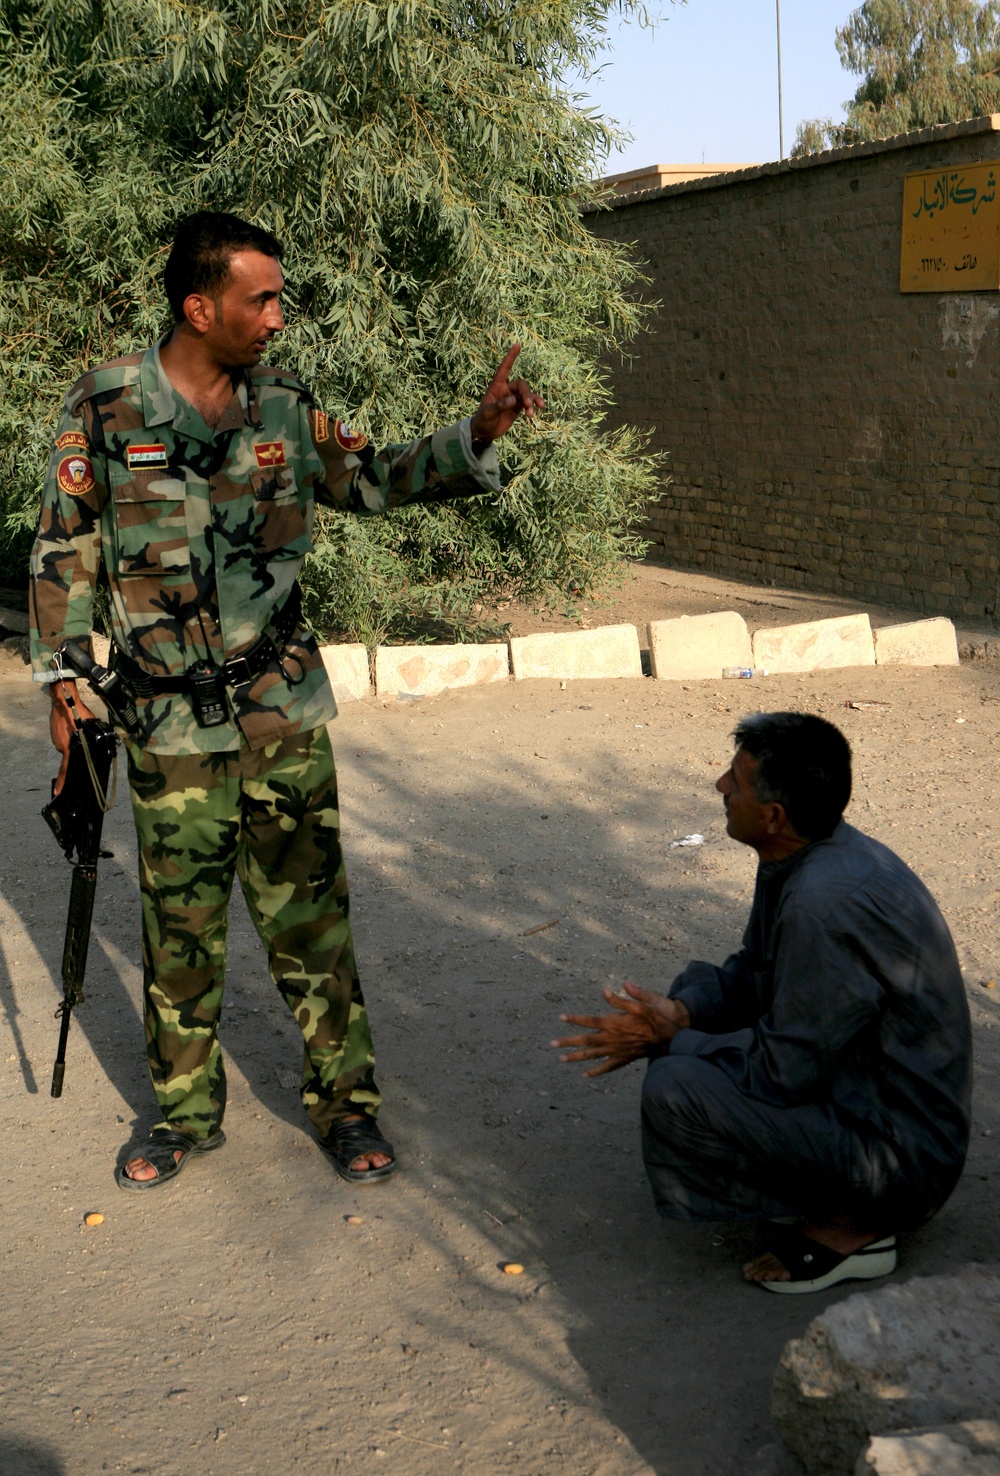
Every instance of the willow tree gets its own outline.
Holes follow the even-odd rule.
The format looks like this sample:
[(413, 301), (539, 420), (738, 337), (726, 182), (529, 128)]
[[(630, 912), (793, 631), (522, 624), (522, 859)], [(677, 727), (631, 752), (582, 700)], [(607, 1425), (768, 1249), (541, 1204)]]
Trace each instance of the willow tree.
[(812, 120), (800, 124), (794, 154), (798, 155), (888, 137), (905, 131), (974, 117), (1000, 109), (1000, 0), (866, 0), (836, 33), (836, 46), (845, 69), (863, 78), (852, 100), (846, 104), (846, 121)]
[(64, 388), (88, 365), (141, 347), (167, 327), (159, 276), (176, 218), (198, 207), (233, 210), (277, 233), (287, 244), (287, 328), (273, 358), (301, 374), (323, 404), (380, 440), (402, 440), (471, 411), (506, 345), (520, 339), (523, 367), (551, 406), (537, 430), (523, 425), (503, 443), (501, 498), (365, 521), (325, 514), (307, 582), (316, 622), (371, 639), (433, 613), (461, 624), (478, 600), (592, 586), (638, 544), (629, 530), (654, 482), (633, 432), (604, 428), (609, 392), (599, 364), (626, 345), (641, 323), (635, 269), (627, 252), (589, 234), (579, 214), (614, 136), (563, 80), (593, 64), (610, 11), (635, 12), (643, 7), (594, 0), (415, 0), (393, 4), (343, 0), (113, 0), (0, 0), (0, 111), (7, 134), (0, 163), (0, 584), (22, 578), (52, 422)]

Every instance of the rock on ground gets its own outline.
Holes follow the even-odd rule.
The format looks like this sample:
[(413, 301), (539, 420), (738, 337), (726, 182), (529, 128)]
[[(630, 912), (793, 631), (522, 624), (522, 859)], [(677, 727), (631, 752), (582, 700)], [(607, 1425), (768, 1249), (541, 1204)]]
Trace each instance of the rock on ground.
[(813, 1319), (803, 1338), (789, 1342), (782, 1355), (773, 1384), (772, 1417), (786, 1443), (802, 1460), (810, 1476), (844, 1476), (853, 1471), (861, 1449), (870, 1437), (910, 1428), (1000, 1415), (997, 1332), (1000, 1321), (1000, 1269), (973, 1265), (952, 1276), (916, 1278), (906, 1284), (852, 1296)]

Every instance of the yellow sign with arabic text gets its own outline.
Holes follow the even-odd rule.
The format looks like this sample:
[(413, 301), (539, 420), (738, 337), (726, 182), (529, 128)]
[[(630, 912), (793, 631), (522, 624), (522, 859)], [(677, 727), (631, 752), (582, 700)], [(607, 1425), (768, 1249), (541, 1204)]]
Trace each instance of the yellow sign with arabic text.
[(1000, 161), (976, 165), (962, 166), (905, 175), (900, 276), (901, 292), (931, 292), (1000, 290), (1000, 198), (997, 187), (1000, 180)]

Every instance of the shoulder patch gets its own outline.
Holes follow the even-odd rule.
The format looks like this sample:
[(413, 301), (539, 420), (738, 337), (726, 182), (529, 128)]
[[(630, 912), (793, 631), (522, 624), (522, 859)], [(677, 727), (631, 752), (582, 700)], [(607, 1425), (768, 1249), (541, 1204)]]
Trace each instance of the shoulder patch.
[(89, 444), (86, 436), (82, 431), (68, 430), (59, 436), (55, 442), (55, 448), (61, 451), (73, 448), (85, 451), (89, 451)]
[(349, 424), (337, 419), (334, 425), (334, 437), (337, 443), (342, 449), (353, 452), (358, 451), (368, 444), (368, 438), (363, 432), (354, 432)]
[(316, 444), (322, 444), (329, 440), (329, 419), (327, 413), (316, 408), (309, 411), (312, 428), (313, 439)]
[(88, 457), (78, 454), (71, 454), (62, 458), (58, 465), (56, 472), (57, 484), (62, 491), (74, 497), (84, 496), (94, 488), (95, 480), (92, 466)]

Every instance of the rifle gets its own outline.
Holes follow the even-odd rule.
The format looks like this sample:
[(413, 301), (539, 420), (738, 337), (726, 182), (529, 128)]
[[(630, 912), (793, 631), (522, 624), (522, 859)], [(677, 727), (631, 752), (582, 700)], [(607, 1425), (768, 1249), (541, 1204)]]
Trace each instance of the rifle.
[[(67, 1043), (72, 1010), (84, 1001), (83, 987), (97, 882), (98, 861), (113, 854), (100, 848), (105, 813), (114, 805), (114, 782), (109, 792), (109, 779), (116, 756), (117, 738), (114, 727), (98, 718), (78, 721), (70, 739), (69, 760), (63, 787), (41, 811), (70, 863), (74, 862), (61, 972), (64, 996), (55, 1014), (60, 1020), (60, 1034), (50, 1093), (56, 1099), (62, 1094)], [(74, 641), (65, 641), (56, 656), (90, 681), (115, 717), (131, 731), (137, 724), (136, 710), (117, 674), (94, 662)]]

